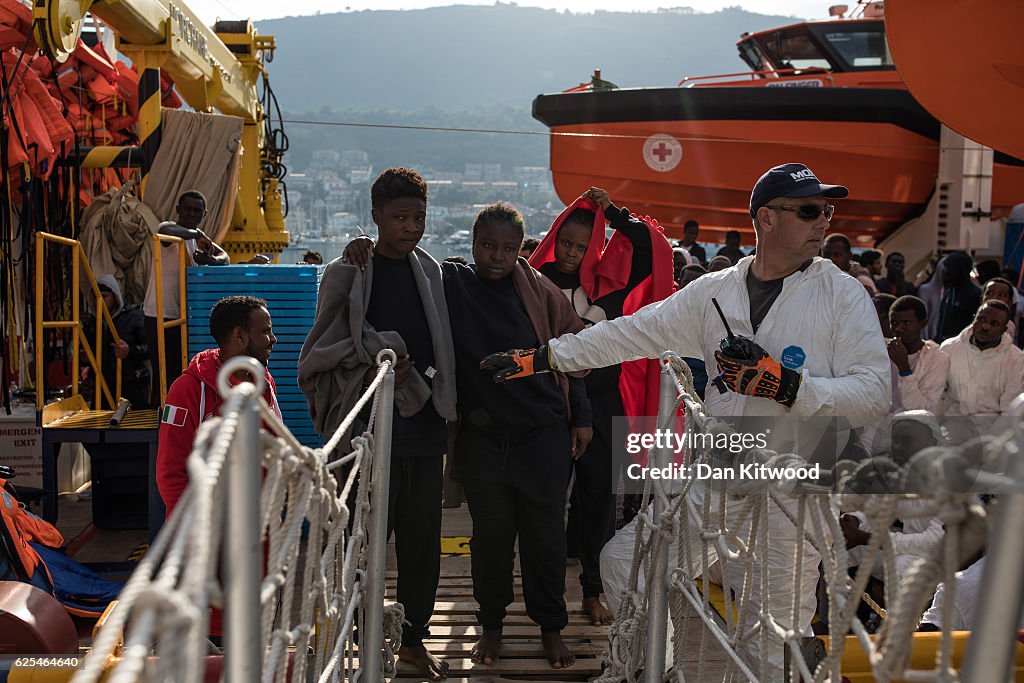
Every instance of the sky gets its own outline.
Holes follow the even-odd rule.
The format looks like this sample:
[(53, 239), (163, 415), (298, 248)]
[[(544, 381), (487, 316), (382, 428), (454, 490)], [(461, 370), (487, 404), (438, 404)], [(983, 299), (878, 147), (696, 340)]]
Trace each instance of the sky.
[[(319, 0), (291, 0), (285, 5), (289, 8), (284, 12), (280, 0), (187, 0), (187, 4), (204, 22), (211, 24), (217, 19), (270, 19), (288, 15), (305, 15), (369, 9), (386, 10), (417, 9), (456, 4), (494, 5), (494, 1), (461, 0), (457, 2), (430, 0), (379, 0), (375, 2), (360, 2), (356, 0), (336, 0), (330, 3)], [(575, 12), (590, 12), (596, 9), (612, 11), (653, 11), (661, 7), (687, 6), (701, 12), (713, 12), (729, 6), (740, 6), (749, 11), (765, 14), (789, 15), (804, 18), (826, 18), (830, 0), (700, 0), (632, 0), (628, 2), (603, 0), (563, 0), (559, 1), (521, 0), (518, 4), (522, 6), (535, 6)], [(854, 6), (856, 0), (848, 0), (847, 5)]]

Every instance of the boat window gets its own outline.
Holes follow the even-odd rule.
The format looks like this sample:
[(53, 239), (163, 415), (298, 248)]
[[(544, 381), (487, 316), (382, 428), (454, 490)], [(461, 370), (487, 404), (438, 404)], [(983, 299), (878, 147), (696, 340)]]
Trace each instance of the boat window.
[(746, 40), (738, 44), (741, 59), (749, 65), (753, 71), (761, 71), (765, 69), (764, 59), (756, 42), (752, 40)]
[(845, 25), (834, 24), (817, 27), (815, 32), (843, 64), (843, 70), (893, 69), (894, 65), (885, 37), (883, 22), (857, 22)]
[(831, 69), (833, 65), (805, 26), (797, 26), (778, 31), (762, 36), (762, 45), (767, 56), (777, 69), (793, 69), (798, 70), (822, 68)]
[(825, 34), (826, 39), (852, 67), (867, 67), (892, 66), (893, 62), (883, 35), (872, 32), (830, 32)]

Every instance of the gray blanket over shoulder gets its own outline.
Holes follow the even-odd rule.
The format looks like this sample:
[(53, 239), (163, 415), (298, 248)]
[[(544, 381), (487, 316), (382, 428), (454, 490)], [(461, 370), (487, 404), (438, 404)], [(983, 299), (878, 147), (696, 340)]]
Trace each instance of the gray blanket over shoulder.
[[(364, 272), (335, 258), (327, 267), (320, 283), (315, 321), (303, 345), (298, 362), (298, 383), (307, 400), (310, 414), (316, 429), (326, 439), (332, 435), (359, 398), (365, 372), (376, 364), (376, 353), (388, 347), (400, 356), (407, 354), (406, 344), (396, 331), (377, 331), (365, 320), (373, 279), (372, 261)], [(455, 364), (450, 325), (439, 265), (427, 252), (418, 247), (409, 257), (432, 340), (436, 374), (431, 381), (432, 389), (418, 372), (411, 372), (402, 388), (395, 391), (395, 404), (400, 414), (405, 417), (414, 416), (431, 398), (439, 415), (450, 422), (456, 420)], [(347, 443), (351, 435), (345, 434), (342, 442)]]

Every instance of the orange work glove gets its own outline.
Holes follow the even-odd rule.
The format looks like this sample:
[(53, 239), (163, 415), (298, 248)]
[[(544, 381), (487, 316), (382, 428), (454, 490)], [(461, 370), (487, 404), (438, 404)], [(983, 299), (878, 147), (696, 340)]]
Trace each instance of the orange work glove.
[(548, 348), (545, 344), (536, 349), (514, 349), (489, 355), (480, 362), (480, 369), (486, 371), (493, 371), (493, 378), (496, 384), (510, 379), (514, 379), (551, 371), (548, 355)]
[[(755, 342), (743, 338), (743, 344), (716, 351), (715, 356), (719, 372), (719, 376), (730, 390), (748, 396), (771, 399), (790, 408), (795, 400), (802, 378), (802, 374), (784, 367)], [(743, 356), (733, 354), (742, 349)]]

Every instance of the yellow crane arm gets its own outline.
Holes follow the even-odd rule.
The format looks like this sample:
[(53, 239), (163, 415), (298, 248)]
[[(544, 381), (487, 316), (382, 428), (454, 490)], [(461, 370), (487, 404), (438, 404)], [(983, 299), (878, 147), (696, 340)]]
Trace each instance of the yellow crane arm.
[(186, 102), (196, 110), (207, 111), (212, 109), (254, 121), (262, 117), (256, 92), (256, 82), (263, 69), (263, 57), (271, 54), (275, 46), (272, 36), (257, 36), (250, 22), (219, 22), (226, 30), (219, 34), (201, 22), (185, 4), (165, 0), (39, 0), (34, 7), (34, 35), (41, 48), (57, 61), (64, 61), (75, 48), (82, 20), (89, 11), (109, 26), (119, 38), (118, 49), (136, 60), (132, 53), (159, 51), (160, 67), (171, 75)]
[(271, 61), (275, 47), (274, 37), (257, 35), (251, 21), (220, 21), (210, 29), (182, 2), (172, 0), (34, 0), (33, 33), (39, 47), (56, 61), (65, 61), (76, 47), (82, 22), (87, 12), (102, 20), (118, 37), (118, 50), (128, 56), (140, 70), (139, 137), (143, 160), (143, 181), (160, 142), (159, 69), (169, 73), (184, 101), (197, 111), (234, 115), (244, 120), (239, 185), (231, 225), (223, 243), (233, 260), (247, 259), (255, 253), (278, 253), (289, 243), (284, 224), (281, 183), (265, 169), (279, 167), (283, 151), (269, 147), (264, 133), (265, 115), (257, 93), (257, 83), (266, 73), (263, 61)]

